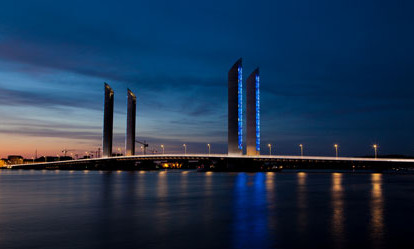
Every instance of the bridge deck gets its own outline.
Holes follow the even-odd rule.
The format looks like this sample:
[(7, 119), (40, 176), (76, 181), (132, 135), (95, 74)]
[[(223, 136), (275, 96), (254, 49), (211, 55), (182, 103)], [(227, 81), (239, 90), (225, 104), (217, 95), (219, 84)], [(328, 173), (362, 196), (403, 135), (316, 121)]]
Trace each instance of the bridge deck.
[[(51, 165), (58, 164), (60, 165), (65, 164), (88, 163), (88, 162), (93, 163), (109, 161), (138, 161), (151, 160), (155, 161), (170, 160), (203, 160), (226, 159), (230, 159), (241, 160), (245, 159), (259, 161), (265, 161), (282, 162), (286, 161), (309, 162), (317, 163), (330, 162), (337, 162), (362, 163), (364, 162), (372, 164), (396, 163), (401, 164), (414, 165), (414, 159), (383, 158), (372, 158), (350, 157), (332, 157), (310, 156), (293, 156), (271, 155), (250, 156), (242, 155), (212, 154), (155, 154), (151, 155), (144, 155), (124, 156), (103, 158), (70, 160), (66, 161), (44, 162), (25, 165)], [(22, 167), (24, 165), (8, 165), (8, 168)]]

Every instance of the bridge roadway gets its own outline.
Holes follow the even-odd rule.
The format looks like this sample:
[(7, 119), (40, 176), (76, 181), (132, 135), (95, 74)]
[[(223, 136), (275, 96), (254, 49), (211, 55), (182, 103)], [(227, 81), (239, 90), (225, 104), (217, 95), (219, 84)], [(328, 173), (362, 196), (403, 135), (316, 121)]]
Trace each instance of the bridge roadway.
[(387, 169), (396, 168), (414, 168), (414, 159), (382, 158), (334, 157), (308, 156), (293, 156), (271, 155), (249, 156), (244, 155), (210, 154), (153, 154), (149, 155), (122, 156), (105, 158), (85, 159), (36, 163), (32, 164), (10, 165), (7, 168), (14, 169), (106, 169), (110, 170), (117, 169), (154, 169), (164, 163), (179, 163), (183, 165), (183, 168), (194, 168), (201, 165), (223, 170), (259, 170), (284, 167), (285, 168), (322, 168), (326, 169), (331, 168), (341, 169), (364, 168)]

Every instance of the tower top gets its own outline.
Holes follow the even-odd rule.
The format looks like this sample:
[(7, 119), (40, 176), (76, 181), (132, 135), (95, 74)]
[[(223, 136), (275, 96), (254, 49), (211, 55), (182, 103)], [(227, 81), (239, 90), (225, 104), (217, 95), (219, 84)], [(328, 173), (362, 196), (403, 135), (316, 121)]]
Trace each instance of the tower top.
[(135, 101), (136, 99), (136, 95), (129, 89), (127, 89), (127, 96), (131, 96)]
[(113, 90), (109, 85), (110, 84), (108, 84), (105, 82), (104, 81), (105, 90), (107, 90), (111, 92), (113, 94), (114, 91)]

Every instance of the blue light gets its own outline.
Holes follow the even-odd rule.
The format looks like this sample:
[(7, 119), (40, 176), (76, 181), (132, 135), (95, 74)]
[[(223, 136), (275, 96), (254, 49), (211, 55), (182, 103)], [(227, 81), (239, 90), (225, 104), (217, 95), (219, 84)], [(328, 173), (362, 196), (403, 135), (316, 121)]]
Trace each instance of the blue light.
[(240, 65), (238, 68), (238, 149), (242, 149), (243, 137), (242, 112), (243, 112), (242, 103), (242, 68)]
[(256, 75), (256, 79), (255, 77), (256, 83), (256, 122), (256, 151), (260, 151), (260, 82), (259, 75)]

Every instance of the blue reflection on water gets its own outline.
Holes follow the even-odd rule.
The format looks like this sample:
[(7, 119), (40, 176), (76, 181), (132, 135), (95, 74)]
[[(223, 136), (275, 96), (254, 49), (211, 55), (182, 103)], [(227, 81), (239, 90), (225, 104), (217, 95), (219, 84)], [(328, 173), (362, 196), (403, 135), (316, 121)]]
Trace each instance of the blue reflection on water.
[(233, 231), (233, 242), (234, 248), (265, 248), (269, 246), (267, 223), (267, 206), (265, 182), (265, 173), (257, 173), (253, 176), (250, 176), (245, 173), (241, 173), (237, 175), (235, 187), (234, 200), (234, 204), (233, 208), (234, 212)]

